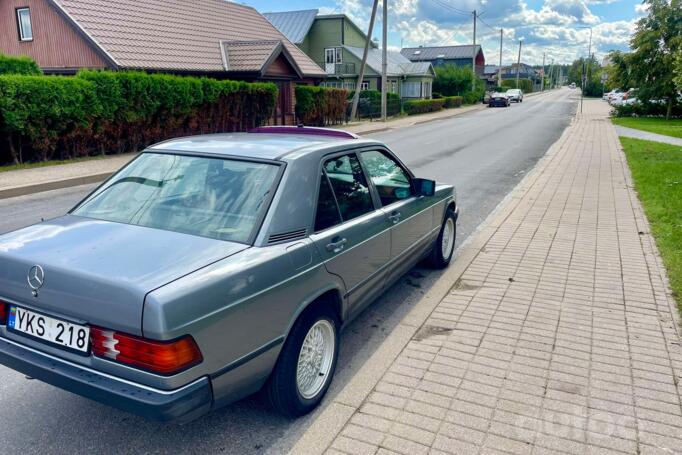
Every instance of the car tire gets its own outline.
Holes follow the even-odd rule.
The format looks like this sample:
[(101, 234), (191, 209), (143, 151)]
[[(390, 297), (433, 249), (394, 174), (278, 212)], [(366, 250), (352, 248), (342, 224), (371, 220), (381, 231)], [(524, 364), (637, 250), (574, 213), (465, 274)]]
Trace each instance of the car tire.
[(446, 268), (449, 264), (454, 253), (454, 247), (456, 236), (456, 218), (454, 210), (448, 207), (439, 234), (433, 246), (428, 262), (432, 268), (441, 269)]
[[(330, 305), (319, 304), (306, 309), (295, 322), (285, 342), (274, 370), (271, 375), (266, 386), (266, 396), (272, 408), (284, 415), (291, 417), (298, 417), (308, 413), (318, 406), (331, 384), (338, 358), (340, 320)], [(321, 351), (315, 352), (316, 344), (322, 343)], [(301, 355), (314, 356), (307, 361)], [(306, 347), (304, 355), (304, 342)], [(306, 368), (309, 373), (305, 374)]]

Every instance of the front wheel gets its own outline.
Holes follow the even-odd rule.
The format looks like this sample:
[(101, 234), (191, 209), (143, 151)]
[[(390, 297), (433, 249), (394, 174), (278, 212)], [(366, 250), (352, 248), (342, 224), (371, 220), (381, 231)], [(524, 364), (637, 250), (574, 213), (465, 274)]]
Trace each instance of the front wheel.
[(454, 251), (456, 232), (456, 220), (454, 211), (452, 208), (448, 208), (438, 237), (435, 242), (429, 260), (430, 265), (434, 268), (442, 269), (448, 266), (453, 255)]
[(338, 332), (339, 324), (338, 318), (329, 306), (317, 305), (305, 311), (295, 323), (286, 341), (274, 370), (268, 382), (266, 391), (268, 400), (274, 409), (287, 416), (297, 417), (312, 411), (320, 402), (326, 393), (331, 383), (337, 363), (339, 338)]

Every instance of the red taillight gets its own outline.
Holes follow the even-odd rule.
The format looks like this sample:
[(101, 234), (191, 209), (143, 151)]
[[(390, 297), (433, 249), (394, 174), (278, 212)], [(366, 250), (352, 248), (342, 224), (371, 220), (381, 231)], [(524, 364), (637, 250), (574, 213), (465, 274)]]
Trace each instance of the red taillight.
[(114, 360), (121, 363), (163, 374), (173, 374), (202, 362), (202, 356), (198, 347), (191, 336), (186, 336), (173, 341), (155, 341), (96, 327), (91, 327), (91, 334), (92, 350), (94, 355)]
[(7, 321), (7, 318), (9, 310), (9, 304), (1, 300), (0, 301), (0, 325), (5, 325)]

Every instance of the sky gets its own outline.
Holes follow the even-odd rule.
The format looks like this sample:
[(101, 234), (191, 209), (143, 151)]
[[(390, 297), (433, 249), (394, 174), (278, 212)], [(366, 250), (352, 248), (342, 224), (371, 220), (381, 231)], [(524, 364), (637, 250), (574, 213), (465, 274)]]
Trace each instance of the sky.
[[(591, 51), (600, 60), (611, 50), (626, 50), (637, 20), (647, 13), (640, 0), (388, 0), (388, 48), (396, 51), (402, 47), (471, 44), (473, 37), (473, 10), (477, 10), (480, 17), (477, 28), (477, 43), (482, 44), (487, 64), (498, 64), (500, 56), (500, 29), (503, 30), (502, 63), (506, 65), (516, 61), (519, 43), (522, 39), (521, 60), (529, 64), (541, 64), (545, 53), (547, 62), (570, 63), (580, 56), (587, 56), (591, 29), (592, 37)], [(254, 7), (261, 12), (318, 9), (320, 14), (345, 13), (363, 29), (367, 30), (371, 13), (372, 0), (241, 0), (240, 2)], [(372, 37), (380, 41), (382, 29), (380, 8)]]

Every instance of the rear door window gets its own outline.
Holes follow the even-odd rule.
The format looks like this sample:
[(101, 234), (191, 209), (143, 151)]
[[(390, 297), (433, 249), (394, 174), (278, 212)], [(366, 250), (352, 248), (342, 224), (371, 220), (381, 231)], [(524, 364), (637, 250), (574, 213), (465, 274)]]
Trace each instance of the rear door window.
[(331, 184), (339, 209), (343, 221), (347, 221), (358, 217), (374, 210), (374, 208), (367, 183), (359, 161), (355, 154), (350, 154), (333, 158), (324, 162), (324, 170)]
[(326, 175), (322, 172), (320, 178), (320, 184), (315, 221), (315, 232), (318, 232), (341, 223), (341, 219), (335, 198)]

